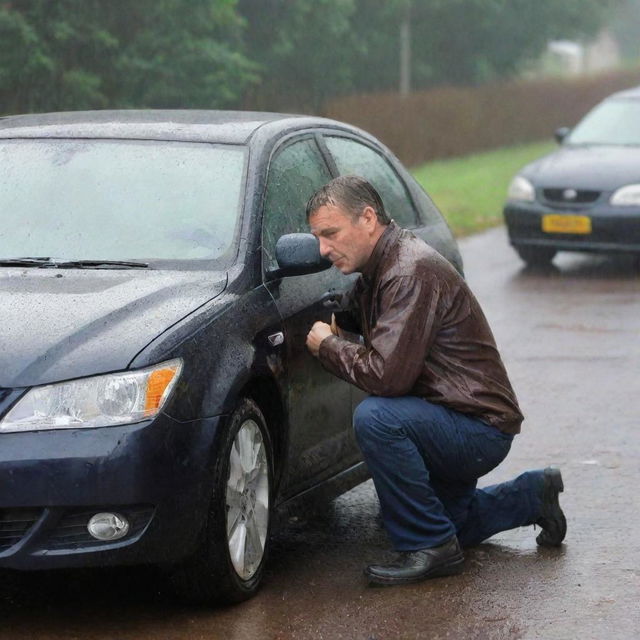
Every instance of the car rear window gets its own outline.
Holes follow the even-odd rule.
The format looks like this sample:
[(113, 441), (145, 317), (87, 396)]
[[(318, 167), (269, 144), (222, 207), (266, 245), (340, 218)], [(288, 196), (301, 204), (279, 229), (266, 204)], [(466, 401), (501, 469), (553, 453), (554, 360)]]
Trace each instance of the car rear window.
[(404, 227), (413, 228), (417, 226), (417, 216), (412, 204), (409, 194), (404, 184), (386, 159), (371, 148), (348, 138), (326, 136), (325, 140), (341, 175), (351, 174), (360, 176), (370, 181), (379, 193), (382, 199), (388, 214), (400, 225)]

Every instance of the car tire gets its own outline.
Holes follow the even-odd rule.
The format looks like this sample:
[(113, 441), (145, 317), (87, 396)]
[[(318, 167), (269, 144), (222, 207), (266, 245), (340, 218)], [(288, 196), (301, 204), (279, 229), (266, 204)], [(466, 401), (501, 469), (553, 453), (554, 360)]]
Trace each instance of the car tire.
[(547, 266), (551, 263), (557, 252), (555, 249), (524, 246), (519, 246), (515, 248), (520, 257), (527, 265), (536, 267)]
[(213, 492), (207, 521), (196, 552), (171, 575), (174, 590), (184, 599), (193, 604), (237, 603), (252, 597), (259, 588), (267, 556), (271, 521), (273, 462), (271, 442), (264, 417), (257, 404), (249, 398), (243, 398), (231, 416), (226, 429), (222, 434), (214, 469)]

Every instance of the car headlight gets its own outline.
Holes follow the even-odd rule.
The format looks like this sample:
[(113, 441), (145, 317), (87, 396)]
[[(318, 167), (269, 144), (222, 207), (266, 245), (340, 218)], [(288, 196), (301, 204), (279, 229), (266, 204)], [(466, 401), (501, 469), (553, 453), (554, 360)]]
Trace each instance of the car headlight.
[(513, 200), (531, 202), (535, 201), (535, 189), (531, 182), (522, 176), (515, 176), (509, 186), (507, 196), (509, 200)]
[(633, 184), (622, 187), (614, 192), (610, 199), (610, 204), (617, 206), (640, 206), (640, 184)]
[(178, 379), (182, 368), (182, 360), (176, 359), (141, 370), (102, 375), (32, 388), (17, 402), (0, 423), (0, 433), (57, 429), (101, 427), (133, 423), (154, 417), (162, 408)]

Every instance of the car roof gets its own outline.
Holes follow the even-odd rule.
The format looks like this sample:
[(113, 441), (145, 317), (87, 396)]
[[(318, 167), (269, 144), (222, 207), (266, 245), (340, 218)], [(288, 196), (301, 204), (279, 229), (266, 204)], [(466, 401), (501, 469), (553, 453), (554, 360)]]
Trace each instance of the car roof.
[(283, 129), (333, 122), (327, 119), (288, 114), (244, 111), (196, 110), (105, 110), (101, 111), (81, 111), (7, 116), (0, 119), (0, 139), (21, 138), (112, 138), (207, 142), (233, 144), (245, 144), (260, 127), (272, 122)]
[(610, 95), (607, 99), (616, 99), (620, 98), (627, 99), (640, 99), (640, 86), (629, 88), (629, 89), (614, 93), (614, 94)]

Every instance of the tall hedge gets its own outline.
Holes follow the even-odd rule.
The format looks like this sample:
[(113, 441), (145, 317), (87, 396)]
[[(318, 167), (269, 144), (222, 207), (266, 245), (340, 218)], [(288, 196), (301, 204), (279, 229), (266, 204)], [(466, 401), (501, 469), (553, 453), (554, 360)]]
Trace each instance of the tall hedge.
[(443, 87), (414, 93), (404, 98), (396, 93), (362, 95), (333, 100), (324, 105), (323, 115), (354, 124), (374, 134), (384, 142), (407, 164), (415, 165), (434, 159), (463, 155), (473, 152), (548, 138), (558, 126), (572, 126), (594, 105), (612, 92), (640, 84), (640, 69), (595, 76), (511, 82), (471, 88)]

